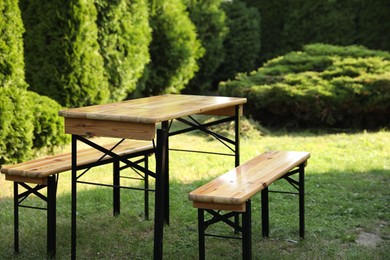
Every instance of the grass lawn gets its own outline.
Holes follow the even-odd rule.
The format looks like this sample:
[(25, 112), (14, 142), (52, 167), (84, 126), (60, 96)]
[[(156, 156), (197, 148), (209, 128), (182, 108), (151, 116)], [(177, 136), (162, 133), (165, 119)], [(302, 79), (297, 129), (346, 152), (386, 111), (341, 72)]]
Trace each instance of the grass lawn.
[[(241, 139), (241, 162), (245, 161), (259, 153), (269, 150), (300, 150), (312, 152), (306, 172), (306, 236), (304, 240), (299, 240), (298, 229), (298, 199), (295, 195), (277, 194), (270, 194), (270, 239), (261, 238), (260, 193), (254, 197), (252, 203), (253, 251), (254, 259), (390, 259), (390, 132), (382, 131), (373, 133), (335, 134), (314, 134), (309, 132), (289, 133), (279, 133), (261, 136), (252, 130)], [(122, 190), (122, 209), (120, 217), (112, 217), (112, 191), (108, 188), (79, 185), (78, 201), (77, 254), (81, 259), (91, 258), (104, 259), (153, 259), (153, 221), (144, 221), (142, 192)], [(170, 183), (171, 225), (165, 228), (164, 239), (164, 259), (197, 259), (197, 213), (187, 198), (188, 193), (197, 187), (235, 166), (233, 157), (177, 152), (171, 152), (171, 179)], [(0, 180), (0, 259), (46, 259), (46, 212), (22, 208), (20, 216), (20, 254), (16, 256), (13, 252), (13, 215), (12, 186), (10, 182), (5, 182), (3, 176)], [(57, 259), (70, 259), (70, 172), (60, 175), (57, 202)], [(224, 240), (213, 238), (206, 238), (206, 259), (241, 259), (241, 242), (237, 240)], [(190, 147), (195, 149), (219, 151), (224, 148), (204, 135), (178, 135), (171, 139), (171, 147), (179, 148)], [(104, 166), (91, 172), (87, 177), (111, 183), (110, 166)], [(290, 189), (289, 185), (282, 180), (272, 185), (272, 189)], [(150, 207), (152, 220), (154, 195), (152, 193)], [(216, 228), (231, 233), (231, 229), (217, 226)], [(33, 204), (40, 205), (39, 200), (32, 200)]]

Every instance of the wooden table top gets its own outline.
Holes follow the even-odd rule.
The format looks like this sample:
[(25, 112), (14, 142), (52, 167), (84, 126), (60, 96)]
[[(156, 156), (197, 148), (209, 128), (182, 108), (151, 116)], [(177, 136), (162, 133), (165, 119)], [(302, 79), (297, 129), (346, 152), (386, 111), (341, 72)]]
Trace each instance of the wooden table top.
[(59, 115), (68, 118), (99, 120), (112, 121), (127, 122), (152, 124), (189, 115), (208, 113), (207, 112), (222, 110), (226, 108), (233, 108), (237, 105), (241, 105), (247, 102), (246, 98), (223, 97), (217, 96), (178, 95), (174, 94), (166, 94), (168, 95), (155, 96), (130, 100), (114, 103), (90, 106), (85, 107), (68, 109), (59, 111)]

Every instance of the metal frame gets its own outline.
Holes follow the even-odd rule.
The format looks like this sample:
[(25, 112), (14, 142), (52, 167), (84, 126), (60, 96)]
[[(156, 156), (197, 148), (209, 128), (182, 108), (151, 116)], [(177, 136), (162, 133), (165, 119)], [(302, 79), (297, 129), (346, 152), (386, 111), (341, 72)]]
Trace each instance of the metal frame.
[[(228, 117), (208, 123), (202, 124), (196, 120), (192, 116), (188, 116), (189, 120), (181, 118), (174, 119), (188, 126), (187, 128), (171, 132), (169, 131), (173, 121), (174, 120), (161, 122), (161, 128), (157, 130), (156, 143), (156, 150), (155, 154), (156, 158), (156, 183), (155, 206), (154, 239), (154, 259), (162, 259), (163, 251), (163, 232), (164, 224), (169, 224), (169, 203), (169, 150), (178, 151), (204, 153), (235, 156), (235, 166), (238, 166), (240, 162), (239, 155), (239, 143), (240, 116), (242, 107), (238, 104), (235, 108), (235, 116)], [(231, 150), (233, 154), (214, 153), (205, 151), (181, 150), (169, 148), (169, 137), (180, 134), (189, 132), (199, 130), (211, 135), (221, 142)], [(208, 127), (231, 121), (235, 121), (235, 140), (231, 140), (206, 128)], [(229, 143), (234, 146), (233, 150), (227, 143)]]
[[(199, 259), (204, 260), (205, 258), (205, 236), (233, 239), (242, 239), (242, 259), (252, 259), (251, 232), (251, 202), (249, 199), (246, 203), (246, 212), (240, 212), (230, 211), (227, 213), (222, 214), (221, 211), (198, 208), (198, 233)], [(302, 239), (304, 238), (305, 229), (304, 208), (304, 170), (306, 165), (306, 161), (298, 166), (298, 169), (291, 170), (279, 179), (285, 179), (299, 192), (274, 191), (270, 191), (266, 186), (261, 192), (261, 199), (262, 233), (262, 237), (269, 237), (269, 207), (268, 194), (269, 192), (293, 194), (299, 195), (299, 234)], [(211, 234), (205, 232), (209, 226), (222, 221), (231, 227), (233, 227), (236, 234), (241, 233), (242, 237), (232, 236), (226, 236)], [(208, 212), (212, 217), (210, 220), (205, 220), (204, 212)], [(290, 176), (299, 173), (298, 181), (291, 178)], [(242, 226), (239, 225), (239, 216), (242, 215)], [(229, 219), (234, 217), (234, 222)]]
[[(304, 197), (305, 193), (304, 186), (304, 176), (306, 161), (299, 165), (298, 168), (287, 173), (279, 179), (284, 179), (290, 183), (298, 192), (294, 192), (278, 191), (269, 190), (268, 187), (264, 188), (261, 192), (261, 210), (262, 210), (261, 214), (262, 218), (262, 237), (269, 237), (269, 192), (278, 193), (291, 194), (295, 194), (299, 196), (299, 235), (303, 240), (305, 233), (305, 220)], [(289, 177), (292, 175), (299, 173), (298, 181)]]
[[(113, 151), (124, 139), (119, 142), (109, 150), (96, 144), (81, 136), (76, 135), (72, 135), (72, 207), (72, 215), (71, 219), (72, 223), (71, 228), (71, 258), (75, 260), (76, 254), (76, 208), (77, 196), (76, 191), (77, 187), (77, 183), (91, 185), (107, 187), (113, 187), (113, 215), (117, 217), (120, 213), (120, 189), (139, 190), (144, 190), (144, 204), (145, 219), (149, 219), (149, 192), (155, 192), (155, 190), (149, 188), (149, 176), (156, 178), (156, 174), (148, 169), (148, 156), (154, 153), (155, 149), (153, 148), (146, 150), (121, 156), (117, 155)], [(92, 168), (97, 166), (113, 163), (113, 184), (107, 184), (83, 181), (79, 179)], [(82, 142), (97, 150), (101, 151), (104, 155), (95, 162), (87, 164), (81, 166), (77, 166), (77, 141)], [(120, 185), (120, 178), (130, 178), (144, 181), (144, 188), (130, 187)], [(128, 177), (119, 175), (121, 171), (128, 168), (130, 168), (140, 176), (139, 178)], [(143, 158), (135, 161), (130, 161), (129, 159), (138, 157), (143, 156)], [(110, 159), (102, 160), (105, 156), (110, 156)], [(125, 166), (120, 166), (120, 162), (124, 162)], [(79, 174), (76, 173), (80, 170), (85, 170)], [(139, 164), (144, 162), (144, 168)], [(144, 175), (142, 177), (141, 171)]]
[[(56, 253), (56, 197), (59, 175), (55, 174), (47, 177), (47, 184), (38, 184), (32, 186), (24, 182), (18, 182), (14, 181), (14, 249), (15, 253), (19, 253), (19, 207), (42, 210), (47, 210), (47, 249), (48, 257), (51, 258), (55, 257)], [(116, 216), (120, 214), (120, 189), (144, 190), (144, 205), (145, 219), (149, 219), (149, 192), (154, 192), (154, 190), (149, 188), (148, 175), (155, 177), (154, 173), (147, 171), (148, 167), (148, 156), (154, 152), (154, 148), (148, 150), (142, 151), (124, 156), (126, 158), (134, 158), (143, 156), (143, 158), (121, 167), (119, 161), (113, 158), (102, 160), (105, 156), (105, 155), (100, 158), (95, 162), (78, 166), (76, 170), (86, 170), (80, 175), (83, 175), (92, 168), (98, 166), (113, 163), (113, 185), (108, 185), (96, 183), (79, 181), (81, 183), (113, 187), (113, 215)], [(120, 186), (120, 178), (130, 178), (128, 177), (119, 175), (121, 171), (130, 167), (141, 177), (135, 179), (144, 181), (144, 188), (129, 187), (125, 186)], [(30, 206), (22, 203), (31, 195), (34, 195), (47, 203), (46, 208)], [(144, 163), (144, 175), (142, 176), (137, 169), (141, 163)], [(46, 196), (39, 191), (47, 187), (47, 194)], [(19, 186), (20, 186), (27, 190), (19, 194)], [(110, 150), (114, 150), (115, 146)]]
[[(144, 173), (155, 178), (156, 187), (155, 192), (154, 236), (154, 259), (162, 259), (163, 251), (163, 232), (164, 224), (169, 224), (169, 158), (169, 150), (174, 150), (169, 148), (169, 137), (171, 136), (196, 130), (200, 130), (213, 136), (231, 150), (232, 154), (213, 153), (215, 154), (235, 156), (235, 166), (239, 166), (240, 160), (239, 146), (240, 144), (239, 132), (240, 126), (241, 105), (235, 105), (235, 115), (219, 120), (210, 123), (202, 124), (198, 122), (192, 117), (188, 115), (189, 120), (182, 118), (176, 118), (176, 120), (190, 126), (187, 128), (173, 132), (169, 132), (173, 120), (161, 122), (161, 127), (157, 129), (156, 142), (154, 150), (156, 158), (156, 172), (154, 173), (148, 170)], [(95, 148), (112, 157), (119, 162), (122, 162), (142, 172), (143, 170), (130, 162), (126, 159), (91, 142), (77, 135), (72, 135), (72, 209), (71, 224), (72, 228), (71, 233), (71, 259), (76, 259), (76, 224), (77, 184), (78, 180), (77, 171), (79, 170), (77, 167), (77, 140), (83, 141), (90, 146)], [(208, 127), (230, 121), (235, 121), (235, 140), (231, 140), (219, 134), (207, 129)], [(212, 152), (195, 151), (191, 152), (211, 153)], [(228, 144), (233, 145), (232, 149)]]
[[(230, 211), (226, 213), (219, 210), (204, 209), (198, 208), (198, 232), (199, 260), (205, 260), (205, 237), (213, 237), (231, 239), (237, 239), (242, 240), (242, 259), (252, 259), (252, 240), (251, 217), (251, 200), (249, 199), (246, 203), (246, 212), (240, 212)], [(236, 234), (241, 233), (241, 236), (230, 236), (206, 233), (207, 228), (212, 225), (219, 222), (223, 222), (229, 226), (233, 228)], [(206, 220), (204, 212), (209, 213), (213, 218)], [(242, 218), (242, 225), (236, 221), (241, 214)], [(234, 218), (234, 221), (231, 221), (230, 218)]]
[[(56, 195), (58, 180), (58, 175), (52, 175), (47, 177), (47, 185), (41, 184), (37, 184), (34, 188), (26, 183), (22, 182), (14, 182), (14, 252), (19, 254), (19, 207), (42, 210), (47, 210), (47, 252), (49, 258), (55, 257), (56, 251)], [(30, 206), (22, 204), (27, 198), (32, 194), (46, 202), (46, 208)], [(27, 190), (19, 194), (19, 185)], [(47, 188), (47, 195), (40, 193), (40, 190), (46, 188)]]

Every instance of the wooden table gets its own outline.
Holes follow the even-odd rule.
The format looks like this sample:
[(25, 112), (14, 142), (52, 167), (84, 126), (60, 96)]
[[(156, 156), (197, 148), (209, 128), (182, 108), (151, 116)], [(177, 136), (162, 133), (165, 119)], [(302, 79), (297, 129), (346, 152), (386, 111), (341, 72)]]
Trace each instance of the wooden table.
[[(162, 259), (163, 247), (163, 230), (164, 222), (169, 224), (169, 142), (169, 136), (175, 135), (195, 130), (200, 130), (212, 135), (221, 142), (233, 145), (233, 152), (235, 159), (235, 166), (239, 166), (239, 123), (243, 105), (247, 102), (246, 98), (185, 95), (163, 95), (151, 97), (129, 100), (115, 103), (76, 108), (59, 111), (59, 115), (65, 117), (65, 132), (72, 135), (72, 220), (71, 253), (72, 259), (76, 259), (76, 205), (77, 191), (76, 187), (77, 179), (77, 140), (81, 141), (113, 157), (117, 157), (121, 161), (128, 164), (131, 162), (113, 153), (98, 146), (82, 136), (96, 136), (146, 140), (155, 140), (156, 169), (155, 176), (156, 180), (154, 234), (154, 259)], [(230, 121), (235, 121), (235, 139), (232, 140), (208, 129), (208, 127)], [(221, 116), (223, 118), (204, 124), (199, 123), (191, 115), (203, 114)], [(170, 125), (174, 119), (186, 124), (187, 128), (175, 131), (170, 131)]]

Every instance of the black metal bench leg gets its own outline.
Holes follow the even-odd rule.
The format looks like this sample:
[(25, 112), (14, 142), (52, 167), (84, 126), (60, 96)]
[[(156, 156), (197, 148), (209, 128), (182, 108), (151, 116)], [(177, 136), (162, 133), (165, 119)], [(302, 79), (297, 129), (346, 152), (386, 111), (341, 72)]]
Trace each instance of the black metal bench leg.
[(18, 195), (19, 197), (18, 190), (18, 183), (16, 182), (14, 182), (14, 251), (15, 253), (19, 253), (19, 204)]
[(262, 208), (261, 206), (262, 220), (262, 235), (264, 238), (269, 237), (269, 207), (268, 190), (268, 186), (261, 191), (261, 200)]
[(304, 180), (304, 175), (305, 163), (299, 166), (299, 221), (300, 231), (299, 231), (301, 239), (302, 238), (304, 238), (305, 232), (305, 200), (304, 195), (305, 197)]
[(117, 160), (116, 159), (113, 163), (113, 186), (114, 184), (113, 191), (113, 214), (114, 216), (118, 216), (120, 213), (120, 169), (120, 162)]
[(47, 197), (47, 247), (48, 257), (51, 258), (55, 257), (56, 253), (56, 186), (57, 188), (56, 176), (49, 176), (48, 178), (47, 191), (48, 192)]
[[(145, 173), (144, 180), (144, 208), (145, 220), (149, 220), (149, 177), (147, 173)], [(144, 163), (145, 169), (149, 169), (148, 155), (145, 155), (144, 159)]]
[(205, 236), (204, 217), (204, 210), (202, 209), (198, 209), (198, 242), (199, 256), (199, 260), (204, 260), (205, 258)]
[(251, 200), (246, 201), (246, 211), (242, 213), (242, 256), (244, 260), (247, 260), (252, 259), (252, 241), (251, 220)]

